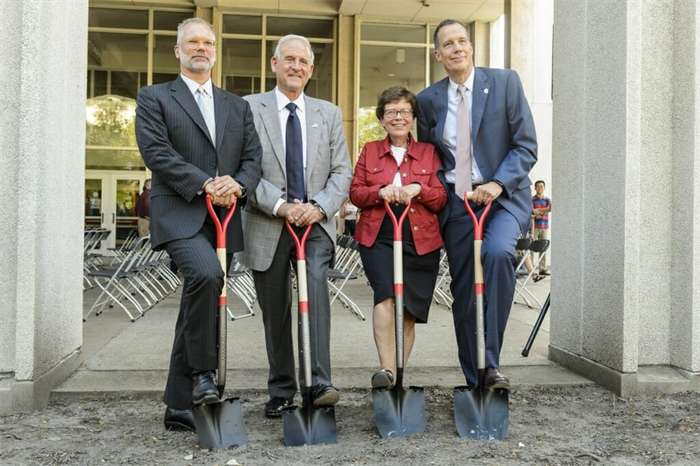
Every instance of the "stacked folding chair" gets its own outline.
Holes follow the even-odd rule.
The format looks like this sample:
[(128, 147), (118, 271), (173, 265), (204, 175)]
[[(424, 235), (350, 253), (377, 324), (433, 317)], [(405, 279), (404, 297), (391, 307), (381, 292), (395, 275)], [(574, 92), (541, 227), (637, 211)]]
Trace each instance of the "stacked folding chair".
[(102, 228), (96, 228), (94, 229), (86, 229), (84, 233), (84, 248), (83, 279), (83, 291), (93, 288), (96, 284), (91, 279), (89, 274), (94, 271), (98, 270), (103, 264), (102, 255), (96, 252), (100, 247), (102, 241), (106, 240), (110, 233), (110, 231)]
[(347, 294), (343, 290), (348, 281), (356, 279), (364, 273), (358, 243), (351, 236), (341, 235), (337, 238), (335, 267), (328, 270), (328, 283), (331, 296), (331, 306), (336, 299), (344, 306), (362, 320), (366, 320), (361, 310)]
[[(539, 264), (550, 245), (550, 241), (545, 239), (536, 240), (524, 239), (520, 239), (517, 244), (516, 248), (523, 251), (523, 255), (516, 269), (516, 276), (517, 280), (513, 303), (527, 306), (529, 308), (541, 308), (542, 304), (533, 293), (528, 290), (527, 286), (538, 268)], [(532, 262), (533, 266), (532, 270), (518, 273), (528, 255), (532, 258), (534, 257), (533, 252), (538, 254), (537, 260)], [(523, 302), (517, 301), (522, 296)], [(532, 305), (531, 299), (537, 304)]]
[(451, 310), (453, 299), (450, 288), (451, 281), (451, 277), (449, 269), (449, 265), (447, 257), (446, 250), (442, 247), (441, 253), (438, 276), (433, 295), (433, 300), (436, 304), (441, 305)]
[(253, 306), (257, 300), (257, 295), (253, 279), (250, 271), (234, 258), (233, 263), (230, 268), (227, 277), (227, 288), (240, 298), (248, 312), (238, 316), (234, 315), (230, 308), (227, 307), (228, 314), (232, 321), (243, 318), (254, 316)]
[(152, 251), (150, 245), (150, 237), (146, 236), (135, 240), (117, 265), (103, 268), (89, 273), (94, 282), (102, 291), (84, 317), (84, 321), (93, 312), (97, 315), (101, 314), (106, 306), (112, 307), (117, 306), (123, 309), (133, 322), (178, 287), (180, 282), (177, 276), (171, 272), (168, 266), (169, 262), (167, 255), (164, 251)]

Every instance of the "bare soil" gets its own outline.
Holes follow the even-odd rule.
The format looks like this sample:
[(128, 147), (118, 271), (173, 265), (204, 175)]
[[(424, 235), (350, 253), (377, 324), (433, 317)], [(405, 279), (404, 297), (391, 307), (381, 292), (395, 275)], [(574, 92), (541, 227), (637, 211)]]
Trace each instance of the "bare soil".
[(284, 446), (281, 420), (264, 418), (263, 406), (268, 397), (262, 392), (240, 393), (248, 436), (248, 445), (224, 450), (209, 451), (200, 449), (196, 434), (165, 431), (162, 425), (163, 403), (155, 397), (108, 399), (88, 399), (72, 402), (55, 402), (36, 412), (0, 416), (0, 464), (5, 465), (261, 465), (500, 465), (520, 464), (575, 465), (599, 464), (630, 465), (651, 464), (700, 465), (700, 393), (694, 393), (622, 399), (599, 387), (586, 386), (561, 389), (536, 389), (513, 391), (510, 397), (510, 430), (505, 441), (479, 441), (459, 438), (454, 427), (452, 390), (444, 388), (426, 388), (427, 428), (425, 434), (396, 439), (382, 440), (375, 427), (370, 390), (343, 390), (336, 411), (339, 444), (288, 448)]

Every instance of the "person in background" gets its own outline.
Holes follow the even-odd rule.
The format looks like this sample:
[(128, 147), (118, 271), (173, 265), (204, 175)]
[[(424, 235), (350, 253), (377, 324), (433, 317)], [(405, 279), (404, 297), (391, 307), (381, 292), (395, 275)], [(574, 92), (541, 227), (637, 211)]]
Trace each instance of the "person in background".
[(230, 255), (243, 247), (240, 209), (246, 204), (248, 189), (254, 191), (260, 180), (261, 149), (250, 108), (244, 100), (213, 85), (211, 78), (211, 70), (216, 60), (216, 38), (212, 25), (199, 18), (190, 18), (179, 24), (174, 52), (180, 63), (180, 75), (172, 82), (143, 87), (138, 94), (135, 125), (137, 144), (146, 165), (152, 172), (151, 215), (151, 244), (154, 249), (165, 249), (185, 278), (164, 397), (166, 408), (164, 426), (171, 430), (196, 430), (191, 410), (193, 405), (220, 402), (214, 378), (218, 363), (217, 334), (217, 317), (218, 303), (225, 277), (215, 249), (216, 231), (207, 209), (205, 198), (209, 194), (221, 218), (237, 198), (239, 206), (227, 229), (227, 250)]
[[(297, 391), (297, 378), (295, 374), (295, 355), (292, 334), (292, 291), (291, 282), (292, 264), (296, 262), (296, 247), (285, 225), (285, 220), (291, 224), (300, 238), (309, 224), (311, 228), (305, 247), (308, 291), (312, 375), (311, 400), (305, 400), (315, 407), (330, 406), (339, 402), (339, 392), (331, 383), (330, 338), (331, 317), (327, 273), (334, 256), (336, 234), (335, 215), (347, 198), (352, 172), (340, 109), (331, 103), (304, 95), (304, 89), (314, 71), (314, 55), (308, 39), (297, 35), (288, 35), (280, 38), (270, 64), (278, 85), (268, 93), (245, 96), (250, 103), (263, 148), (262, 179), (243, 214), (246, 248), (238, 259), (252, 271), (263, 320), (269, 365), (268, 390), (270, 398), (265, 406), (265, 416), (278, 418), (292, 402)], [(299, 379), (305, 392), (303, 367), (299, 367)]]
[(148, 236), (150, 233), (150, 207), (151, 179), (147, 179), (144, 183), (142, 194), (138, 197), (135, 209), (136, 216), (138, 217), (137, 225), (139, 237)]
[(379, 97), (376, 113), (382, 127), (389, 133), (385, 139), (366, 143), (359, 157), (350, 191), (350, 199), (361, 211), (355, 234), (366, 274), (374, 292), (373, 325), (375, 343), (379, 354), (380, 370), (371, 377), (372, 388), (390, 388), (395, 384), (396, 360), (393, 255), (393, 223), (385, 209), (385, 201), (389, 202), (397, 220), (411, 202), (407, 218), (403, 223), (404, 329), (404, 364), (407, 364), (415, 339), (415, 322), (426, 323), (439, 268), (440, 252), (442, 241), (437, 214), (447, 203), (447, 195), (437, 176), (441, 162), (433, 145), (415, 141), (410, 132), (418, 115), (418, 105), (414, 94), (404, 87), (398, 86), (385, 90)]
[[(532, 204), (534, 216), (534, 221), (533, 240), (549, 239), (549, 214), (551, 211), (551, 198), (544, 196), (545, 188), (545, 182), (539, 179), (535, 184), (536, 195), (532, 197)], [(545, 251), (539, 263), (539, 275), (551, 275), (547, 265), (547, 255)]]
[[(449, 200), (439, 216), (452, 278), (453, 316), (461, 366), (468, 386), (472, 389), (477, 387), (510, 389), (509, 379), (499, 371), (501, 347), (516, 285), (515, 267), (518, 262), (514, 254), (518, 237), (527, 235), (531, 210), (529, 173), (537, 160), (537, 145), (534, 121), (517, 72), (505, 69), (477, 68), (473, 66), (473, 48), (464, 25), (456, 20), (449, 19), (441, 22), (434, 31), (434, 55), (449, 76), (424, 90), (417, 97), (421, 113), (418, 123), (418, 139), (435, 145), (443, 164), (438, 175), (447, 188)], [(470, 206), (479, 218), (487, 203), (493, 204), (484, 224), (484, 239), (481, 253), (484, 272), (485, 294), (485, 338), (486, 368), (483, 380), (479, 380), (475, 334), (476, 318), (476, 297), (474, 287), (474, 226), (465, 206), (465, 193), (473, 191)]]

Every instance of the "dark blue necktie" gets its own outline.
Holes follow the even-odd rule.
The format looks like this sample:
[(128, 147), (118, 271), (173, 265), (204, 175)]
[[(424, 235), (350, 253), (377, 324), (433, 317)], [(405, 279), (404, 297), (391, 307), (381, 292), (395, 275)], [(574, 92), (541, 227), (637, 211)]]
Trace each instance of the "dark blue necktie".
[(296, 199), (305, 201), (304, 171), (303, 162), (303, 151), (301, 127), (298, 116), (295, 113), (297, 105), (291, 102), (285, 106), (290, 112), (288, 117), (286, 129), (286, 160), (287, 182), (287, 198), (288, 202), (292, 202)]

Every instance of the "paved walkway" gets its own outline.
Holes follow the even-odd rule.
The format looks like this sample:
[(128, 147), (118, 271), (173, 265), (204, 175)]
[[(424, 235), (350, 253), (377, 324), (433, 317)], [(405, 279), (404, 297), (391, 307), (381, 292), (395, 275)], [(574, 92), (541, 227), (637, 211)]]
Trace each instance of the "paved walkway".
[[(180, 295), (179, 290), (158, 304), (133, 324), (120, 308), (107, 309), (101, 316), (91, 315), (84, 324), (83, 343), (80, 368), (52, 392), (54, 398), (74, 398), (87, 395), (159, 394), (164, 389)], [(334, 384), (340, 388), (368, 388), (372, 373), (379, 367), (373, 339), (371, 319), (372, 293), (365, 279), (361, 278), (346, 285), (345, 291), (361, 308), (367, 318), (364, 322), (336, 301), (333, 305), (331, 346)], [(521, 353), (540, 310), (514, 304), (509, 322), (501, 359), (503, 372), (509, 376), (514, 388), (586, 384), (590, 381), (556, 365), (546, 358), (549, 341), (549, 320), (545, 319), (529, 356), (525, 358)], [(414, 351), (406, 371), (406, 384), (422, 386), (453, 386), (465, 383), (458, 362), (451, 311), (443, 306), (433, 304), (428, 325), (418, 325)], [(267, 363), (260, 309), (256, 308), (256, 316), (228, 322), (228, 368), (227, 389), (266, 389)], [(550, 278), (531, 284), (527, 287), (543, 302), (549, 292)], [(96, 289), (83, 294), (86, 311), (97, 297)], [(240, 310), (241, 304), (237, 297), (229, 295), (229, 307)], [(553, 306), (549, 312), (557, 312)]]

